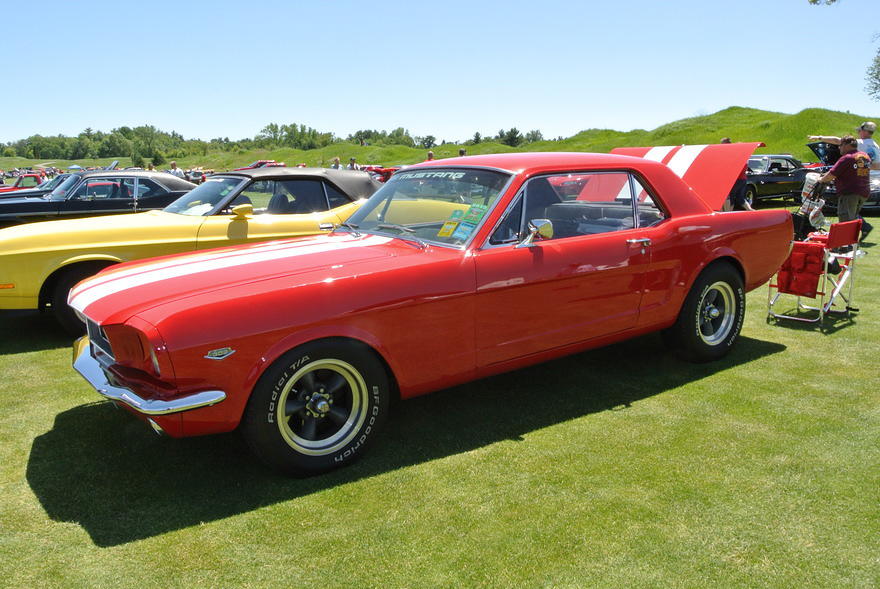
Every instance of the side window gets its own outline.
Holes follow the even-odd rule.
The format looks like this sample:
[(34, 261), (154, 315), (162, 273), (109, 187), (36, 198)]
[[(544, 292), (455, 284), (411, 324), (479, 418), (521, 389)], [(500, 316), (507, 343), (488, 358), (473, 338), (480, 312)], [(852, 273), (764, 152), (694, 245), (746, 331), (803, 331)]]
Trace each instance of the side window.
[(27, 176), (22, 178), (21, 185), (23, 187), (32, 187), (36, 186), (40, 183), (37, 178), (32, 176)]
[[(266, 213), (269, 205), (270, 200), (272, 200), (276, 186), (274, 180), (259, 180), (252, 183), (245, 187), (232, 204), (234, 205), (245, 204), (252, 204), (255, 213)], [(286, 204), (286, 197), (284, 200)]]
[(634, 225), (633, 200), (629, 174), (625, 172), (595, 172), (589, 173), (565, 174), (533, 179), (527, 184), (527, 219), (548, 218), (553, 224), (555, 239), (596, 234), (632, 229)]
[(521, 193), (516, 196), (516, 203), (507, 213), (490, 238), (489, 243), (495, 245), (509, 243), (517, 243), (520, 239), (520, 230), (522, 222), (523, 198), (523, 194)]
[(77, 189), (73, 198), (83, 200), (126, 199), (132, 199), (134, 192), (134, 178), (89, 178), (82, 183)]
[(651, 227), (663, 221), (666, 217), (665, 212), (658, 206), (648, 190), (642, 184), (637, 177), (633, 176), (632, 178), (637, 207), (639, 227)]
[(162, 188), (159, 184), (149, 179), (143, 178), (138, 178), (137, 193), (138, 198), (147, 198), (166, 194), (166, 190)]
[(304, 214), (328, 210), (327, 199), (324, 194), (324, 190), (321, 180), (259, 180), (246, 187), (236, 200), (236, 205), (246, 201), (243, 197), (247, 198), (253, 206), (255, 213), (282, 214)]
[(339, 207), (352, 202), (350, 198), (336, 188), (336, 187), (329, 183), (325, 183), (329, 205), (331, 209)]

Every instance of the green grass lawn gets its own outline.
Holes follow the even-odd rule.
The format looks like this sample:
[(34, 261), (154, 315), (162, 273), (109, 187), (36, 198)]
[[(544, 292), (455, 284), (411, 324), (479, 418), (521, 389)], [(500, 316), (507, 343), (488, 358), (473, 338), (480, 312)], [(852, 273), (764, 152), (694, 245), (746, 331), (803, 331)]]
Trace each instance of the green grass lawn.
[(143, 424), (105, 402), (70, 367), (70, 343), (44, 316), (23, 312), (0, 312), (0, 585), (11, 587), (167, 587), (190, 586), (421, 587), (877, 587), (880, 581), (880, 380), (875, 363), (880, 340), (880, 249), (869, 243), (860, 265), (856, 296), (861, 310), (854, 319), (833, 322), (827, 331), (765, 322), (766, 286), (750, 294), (743, 336), (727, 359), (700, 366), (680, 361), (664, 348), (659, 336), (650, 336), (402, 402), (383, 436), (363, 460), (342, 471), (307, 479), (283, 479), (257, 464), (236, 434), (185, 440), (159, 439)]

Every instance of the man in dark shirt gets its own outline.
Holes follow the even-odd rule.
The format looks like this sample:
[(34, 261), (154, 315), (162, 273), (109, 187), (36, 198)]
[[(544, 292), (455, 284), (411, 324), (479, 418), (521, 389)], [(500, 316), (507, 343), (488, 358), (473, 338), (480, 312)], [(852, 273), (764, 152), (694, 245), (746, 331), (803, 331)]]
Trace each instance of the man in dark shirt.
[(868, 155), (857, 150), (857, 140), (851, 135), (846, 135), (840, 139), (840, 149), (841, 157), (828, 172), (818, 182), (825, 183), (835, 182), (838, 196), (838, 216), (841, 223), (857, 219), (862, 205), (869, 196), (869, 177), (870, 159)]

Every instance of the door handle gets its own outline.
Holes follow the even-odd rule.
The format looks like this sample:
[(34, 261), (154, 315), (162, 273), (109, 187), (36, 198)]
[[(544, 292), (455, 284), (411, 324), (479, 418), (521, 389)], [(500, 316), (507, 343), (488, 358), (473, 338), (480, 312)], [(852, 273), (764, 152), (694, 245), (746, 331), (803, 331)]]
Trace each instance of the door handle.
[(647, 238), (635, 238), (633, 239), (627, 239), (625, 243), (632, 244), (638, 244), (643, 246), (651, 245), (651, 239)]

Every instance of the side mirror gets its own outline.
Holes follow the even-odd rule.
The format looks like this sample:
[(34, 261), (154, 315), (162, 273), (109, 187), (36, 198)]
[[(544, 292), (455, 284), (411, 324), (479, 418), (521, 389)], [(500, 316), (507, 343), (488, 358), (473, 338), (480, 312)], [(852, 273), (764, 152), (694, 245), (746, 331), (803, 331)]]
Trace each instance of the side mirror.
[(547, 219), (533, 219), (528, 224), (529, 232), (524, 239), (517, 244), (514, 248), (533, 247), (535, 238), (539, 237), (542, 239), (552, 239), (554, 232), (552, 222)]
[(245, 220), (253, 215), (253, 205), (248, 203), (240, 204), (236, 206), (231, 209), (231, 213), (234, 220)]

